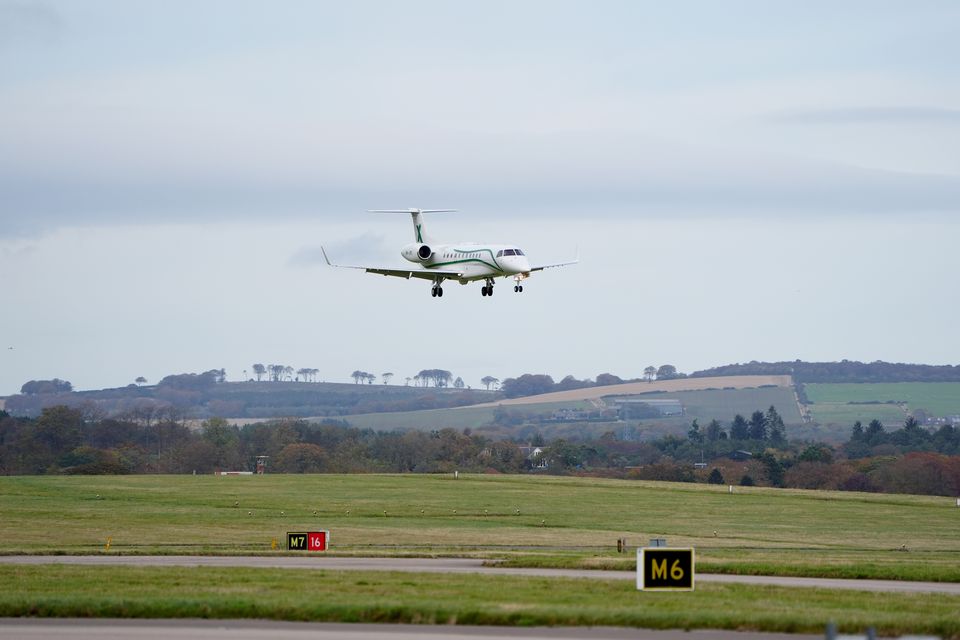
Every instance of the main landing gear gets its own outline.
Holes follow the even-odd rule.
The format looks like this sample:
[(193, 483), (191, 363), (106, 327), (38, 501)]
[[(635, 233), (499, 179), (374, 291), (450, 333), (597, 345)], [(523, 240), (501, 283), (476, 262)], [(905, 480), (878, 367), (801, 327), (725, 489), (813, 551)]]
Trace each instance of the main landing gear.
[(492, 278), (486, 278), (486, 285), (483, 287), (481, 289), (482, 296), (493, 296), (494, 290), (494, 282)]
[(434, 284), (431, 290), (431, 297), (442, 297), (443, 295), (442, 283), (442, 279), (437, 279)]

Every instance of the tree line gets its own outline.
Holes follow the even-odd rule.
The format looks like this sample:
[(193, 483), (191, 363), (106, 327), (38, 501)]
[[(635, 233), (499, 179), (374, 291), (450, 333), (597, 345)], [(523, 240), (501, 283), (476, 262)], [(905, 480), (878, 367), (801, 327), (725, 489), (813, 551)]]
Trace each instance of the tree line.
[(676, 379), (686, 377), (686, 374), (678, 372), (675, 366), (667, 364), (659, 367), (648, 366), (644, 370), (643, 378), (624, 379), (611, 373), (600, 373), (594, 380), (586, 379), (580, 380), (571, 375), (565, 376), (559, 383), (555, 382), (551, 376), (546, 374), (524, 374), (514, 378), (506, 378), (500, 385), (501, 390), (507, 398), (521, 397), (559, 391), (564, 391), (599, 386), (613, 385), (633, 382)]
[[(191, 429), (172, 415), (145, 415), (139, 419), (116, 419), (85, 415), (81, 410), (60, 406), (45, 408), (38, 418), (15, 418), (0, 410), (0, 475), (54, 474), (203, 473), (220, 470), (252, 470), (256, 455), (270, 455), (269, 471), (292, 473), (350, 473), (361, 472), (436, 473), (456, 470), (477, 472), (573, 474), (619, 478), (821, 489), (951, 495), (960, 495), (960, 429), (947, 425), (933, 432), (908, 421), (901, 429), (889, 431), (875, 425), (853, 430), (849, 441), (837, 448), (824, 443), (794, 442), (773, 438), (776, 410), (752, 413), (745, 433), (731, 423), (720, 426), (715, 439), (692, 424), (686, 438), (670, 436), (647, 442), (625, 439), (610, 431), (598, 438), (548, 441), (539, 434), (530, 442), (496, 441), (469, 430), (442, 429), (429, 432), (378, 432), (350, 427), (345, 421), (329, 420), (319, 424), (298, 420), (275, 420), (238, 427), (220, 418), (206, 419), (198, 429)], [(767, 423), (766, 433), (760, 434), (760, 415)], [(539, 455), (529, 445), (538, 445)]]
[(702, 377), (748, 375), (791, 375), (796, 382), (819, 383), (836, 383), (851, 382), (855, 383), (878, 382), (960, 382), (960, 365), (930, 365), (876, 361), (869, 363), (845, 360), (838, 362), (807, 362), (796, 360), (769, 363), (753, 361), (748, 363), (726, 365), (694, 372), (690, 377)]

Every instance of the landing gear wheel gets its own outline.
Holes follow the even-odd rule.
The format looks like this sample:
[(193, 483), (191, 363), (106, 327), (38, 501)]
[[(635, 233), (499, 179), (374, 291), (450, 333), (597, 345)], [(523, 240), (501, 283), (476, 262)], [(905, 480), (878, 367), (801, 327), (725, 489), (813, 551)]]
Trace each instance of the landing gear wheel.
[(433, 297), (437, 297), (437, 291), (436, 287), (435, 287), (431, 289), (431, 296)]
[(515, 285), (514, 290), (515, 292), (519, 292), (519, 290), (520, 290), (518, 285)]
[(443, 289), (438, 287), (437, 291), (437, 295), (438, 297), (442, 297), (443, 295)]
[(485, 297), (488, 295), (488, 291), (486, 286), (483, 286), (481, 289), (482, 296)]
[(522, 285), (518, 285), (518, 290), (519, 292), (523, 292), (523, 287)]

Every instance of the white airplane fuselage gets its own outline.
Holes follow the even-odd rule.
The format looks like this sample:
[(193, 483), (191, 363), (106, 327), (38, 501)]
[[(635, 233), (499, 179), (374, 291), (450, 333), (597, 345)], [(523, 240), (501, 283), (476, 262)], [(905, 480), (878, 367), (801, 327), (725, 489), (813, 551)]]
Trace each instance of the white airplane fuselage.
[(462, 285), (472, 281), (494, 278), (514, 276), (519, 281), (528, 276), (531, 268), (527, 256), (515, 245), (464, 243), (429, 245), (422, 243), (411, 243), (401, 249), (402, 257), (427, 269), (449, 270), (454, 269), (461, 272), (461, 276), (455, 279)]

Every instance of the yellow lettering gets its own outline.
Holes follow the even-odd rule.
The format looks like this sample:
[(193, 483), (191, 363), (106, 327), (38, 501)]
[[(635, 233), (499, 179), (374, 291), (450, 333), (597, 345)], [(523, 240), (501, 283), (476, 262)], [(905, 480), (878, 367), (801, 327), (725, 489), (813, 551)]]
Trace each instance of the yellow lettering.
[(654, 558), (651, 563), (652, 567), (652, 573), (651, 580), (657, 580), (658, 578), (667, 579), (667, 563), (666, 559), (662, 560), (659, 565)]
[(672, 565), (670, 574), (672, 579), (676, 581), (682, 580), (684, 576), (684, 572), (680, 564), (680, 560), (676, 559)]

